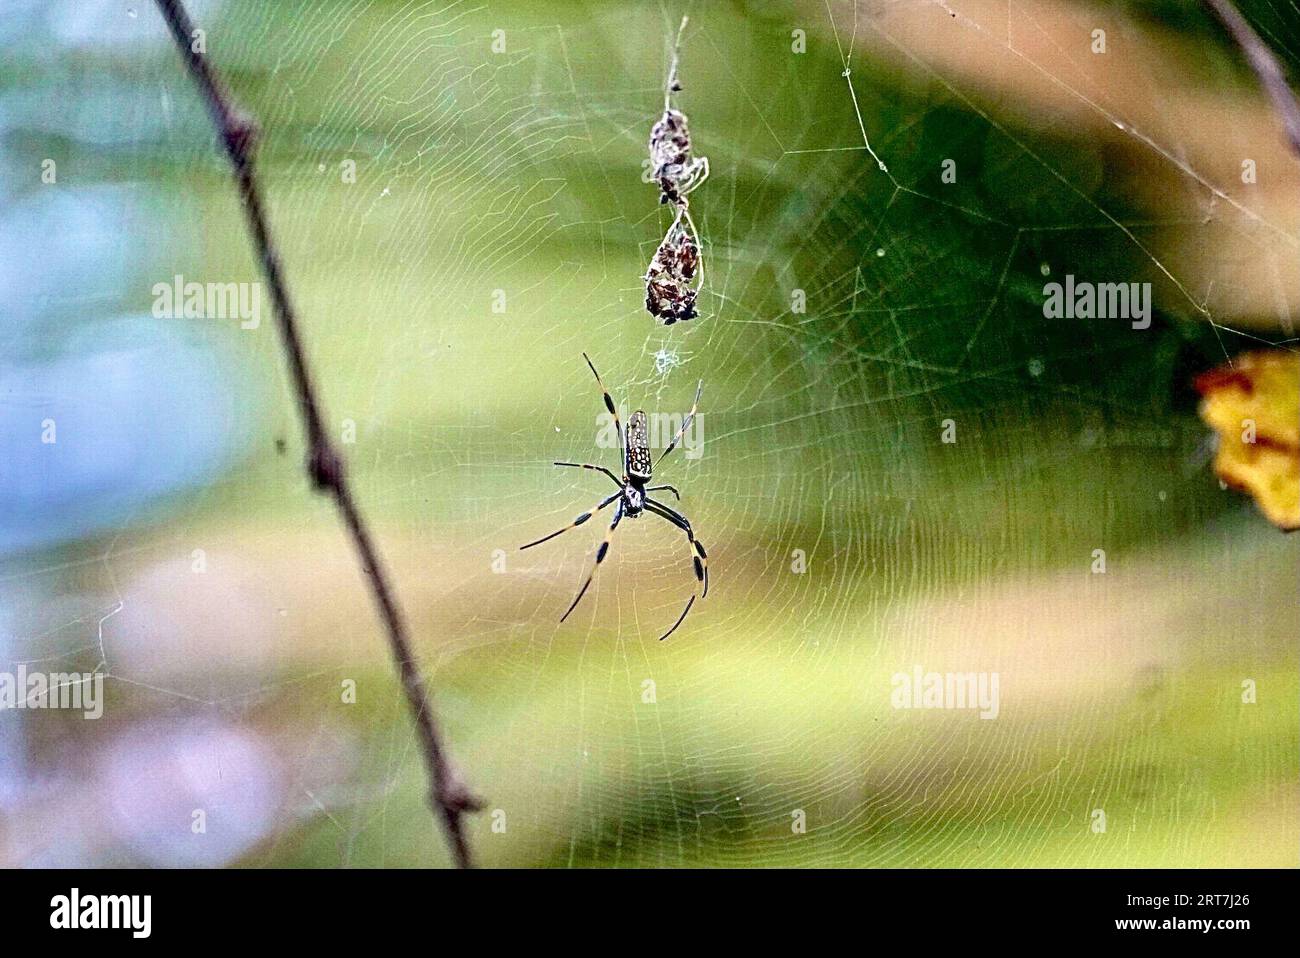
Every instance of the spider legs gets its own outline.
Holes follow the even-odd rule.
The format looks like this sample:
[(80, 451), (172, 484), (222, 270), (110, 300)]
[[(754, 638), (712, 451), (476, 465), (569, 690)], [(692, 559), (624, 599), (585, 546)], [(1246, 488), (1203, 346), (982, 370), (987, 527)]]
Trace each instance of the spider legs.
[[(696, 538), (689, 522), (681, 513), (648, 495), (654, 492), (670, 492), (679, 503), (682, 495), (674, 485), (666, 484), (645, 487), (641, 484), (649, 478), (652, 467), (646, 454), (635, 477), (630, 478), (628, 445), (634, 438), (625, 434), (614, 400), (587, 354), (583, 352), (583, 357), (598, 383), (605, 405), (615, 424), (624, 472), (624, 479), (599, 464), (559, 461), (553, 464), (558, 467), (578, 468), (601, 473), (615, 484), (617, 489), (591, 509), (579, 515), (568, 525), (542, 538), (521, 546), (521, 550), (542, 544), (590, 520), (592, 516), (619, 500), (607, 531), (596, 552), (593, 567), (559, 622), (565, 622), (588, 591), (609, 551), (617, 527), (629, 508), (651, 512), (680, 529), (688, 539), (693, 570), (697, 580), (697, 586), (675, 623), (660, 639), (666, 639), (681, 625), (697, 599), (707, 597), (709, 586), (707, 555), (703, 546)], [(702, 390), (702, 380), (698, 385), (692, 406), (671, 442), (658, 458), (655, 465), (674, 450), (691, 425), (697, 412)], [(701, 170), (692, 166), (689, 188), (694, 188), (707, 174), (706, 162)], [(684, 202), (678, 207), (678, 216), (686, 221), (686, 229), (695, 234)], [(644, 418), (638, 413), (631, 422), (639, 432)], [(645, 444), (638, 439), (637, 448), (639, 457), (646, 453)]]
[[(574, 467), (601, 472), (621, 488), (623, 484), (613, 472), (605, 467), (597, 465), (585, 463), (559, 462), (554, 462), (553, 465), (563, 467)], [(655, 487), (658, 488), (672, 488), (670, 487)]]
[(601, 545), (597, 550), (595, 563), (589, 575), (570, 606), (559, 621), (564, 622), (579, 602), (591, 584), (608, 551), (612, 539), (616, 529), (623, 515), (623, 506), (621, 502), (617, 508), (610, 526)]
[(702, 184), (707, 178), (709, 174), (709, 163), (707, 157), (700, 157), (692, 160), (684, 166), (677, 182), (677, 191), (680, 196), (685, 196)]
[(686, 535), (695, 553), (692, 558), (697, 579), (703, 583), (704, 589), (702, 598), (707, 596), (709, 581), (707, 555), (702, 545), (695, 536), (688, 520), (674, 509), (654, 499), (646, 497), (646, 509), (660, 516), (683, 531)]
[(619, 444), (620, 456), (624, 456), (624, 437), (620, 419), (611, 396), (587, 354), (584, 351), (583, 356), (596, 379), (603, 395), (604, 402), (615, 423)]
[(702, 379), (698, 385), (694, 401), (690, 411), (683, 420), (682, 424), (671, 442), (660, 455), (655, 463), (656, 467), (676, 446), (689, 427), (696, 413), (702, 389)]
[(603, 500), (591, 510), (583, 513), (578, 516), (568, 525), (542, 538), (529, 543), (520, 547), (521, 551), (543, 543), (581, 525), (590, 519), (592, 515), (602, 510), (615, 500), (619, 498), (622, 493), (621, 489)]
[(662, 641), (671, 635), (682, 623), (692, 607), (697, 595), (693, 593), (686, 606), (674, 624), (665, 634), (660, 637), (660, 641)]
[(676, 511), (665, 505), (647, 497), (645, 510), (664, 519), (683, 531), (694, 550), (692, 556), (693, 570), (699, 583), (703, 584), (703, 593), (694, 593), (676, 622), (659, 640), (665, 639), (675, 631), (685, 619), (697, 597), (707, 596), (708, 582), (707, 555), (701, 543), (696, 539), (688, 521)]
[[(647, 495), (645, 499), (645, 510), (659, 516), (684, 532), (692, 549), (692, 563), (697, 582), (703, 586), (702, 594), (697, 588), (674, 624), (659, 640), (666, 639), (681, 625), (696, 599), (707, 596), (709, 585), (707, 555), (703, 546), (695, 536), (688, 520), (669, 506), (651, 498)], [(560, 621), (565, 622), (588, 590), (608, 553), (615, 532), (625, 513), (624, 504), (620, 500), (606, 534), (596, 553), (594, 566)], [(594, 515), (622, 496), (621, 484), (620, 489), (602, 501), (590, 511), (583, 513), (567, 526), (545, 537), (520, 547), (526, 549), (547, 541), (588, 521)], [(670, 486), (652, 487), (652, 489), (668, 488), (676, 494), (676, 490)]]

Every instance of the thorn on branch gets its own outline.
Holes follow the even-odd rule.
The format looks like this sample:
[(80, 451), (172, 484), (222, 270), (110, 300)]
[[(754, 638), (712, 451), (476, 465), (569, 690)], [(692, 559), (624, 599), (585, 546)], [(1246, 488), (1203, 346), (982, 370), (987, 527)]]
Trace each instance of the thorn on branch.
[(435, 789), (431, 794), (431, 800), (435, 808), (439, 808), (445, 813), (460, 813), (481, 811), (485, 806), (484, 802), (470, 790), (454, 763), (447, 762), (442, 790)]
[(242, 166), (250, 162), (260, 140), (261, 128), (252, 114), (238, 107), (229, 107), (225, 114), (223, 128), (221, 133), (224, 145), (229, 154)]
[(307, 469), (314, 488), (318, 491), (338, 490), (343, 486), (344, 476), (344, 460), (328, 443), (319, 442), (314, 444), (308, 456)]

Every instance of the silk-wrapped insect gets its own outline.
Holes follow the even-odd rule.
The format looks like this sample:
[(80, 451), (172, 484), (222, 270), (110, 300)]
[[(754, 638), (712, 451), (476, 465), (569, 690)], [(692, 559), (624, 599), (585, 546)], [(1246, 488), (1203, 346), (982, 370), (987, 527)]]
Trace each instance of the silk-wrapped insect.
[(709, 169), (708, 158), (692, 156), (692, 145), (687, 116), (672, 106), (672, 95), (682, 89), (677, 76), (681, 38), (688, 21), (684, 16), (675, 44), (665, 92), (663, 113), (651, 130), (649, 149), (653, 181), (659, 186), (661, 204), (671, 204), (676, 210), (674, 221), (658, 247), (645, 275), (647, 311), (666, 326), (698, 316), (695, 303), (703, 278), (700, 243), (688, 210), (688, 195), (708, 177)]
[(665, 325), (692, 319), (698, 315), (695, 305), (702, 277), (699, 247), (687, 210), (683, 207), (656, 251), (645, 276), (647, 310)]
[(654, 179), (660, 189), (660, 203), (686, 204), (685, 197), (707, 178), (709, 171), (708, 157), (691, 158), (691, 141), (687, 117), (666, 102), (664, 113), (652, 128), (649, 144), (649, 150)]

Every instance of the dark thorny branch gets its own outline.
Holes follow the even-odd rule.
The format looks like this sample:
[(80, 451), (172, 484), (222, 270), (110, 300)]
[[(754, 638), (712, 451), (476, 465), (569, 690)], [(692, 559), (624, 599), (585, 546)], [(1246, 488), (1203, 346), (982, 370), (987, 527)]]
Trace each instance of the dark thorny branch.
[(1276, 57), (1245, 19), (1231, 0), (1203, 0), (1204, 5), (1216, 16), (1242, 50), (1272, 102), (1275, 110), (1280, 118), (1291, 149), (1300, 157), (1300, 103), (1288, 85), (1285, 74)]
[(350, 489), (341, 455), (328, 438), (300, 336), (297, 317), (283, 276), (279, 253), (271, 235), (253, 162), (259, 128), (252, 117), (237, 107), (194, 42), (194, 28), (182, 0), (156, 0), (187, 66), (204, 99), (234, 172), (247, 221), (272, 300), (275, 316), (288, 362), (308, 444), (307, 470), (315, 488), (332, 496), (355, 547), (383, 621), (390, 647), (419, 735), (430, 782), (430, 800), (435, 816), (439, 817), (458, 867), (471, 867), (472, 860), (461, 816), (481, 807), (460, 776), (446, 751), (424, 680), (413, 653), (402, 612), (367, 525)]

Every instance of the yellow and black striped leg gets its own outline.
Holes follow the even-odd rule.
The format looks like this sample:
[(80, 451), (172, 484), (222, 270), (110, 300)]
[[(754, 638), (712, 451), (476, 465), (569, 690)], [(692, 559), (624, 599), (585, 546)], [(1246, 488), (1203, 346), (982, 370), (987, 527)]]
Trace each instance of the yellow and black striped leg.
[(685, 533), (694, 551), (692, 555), (693, 570), (698, 583), (703, 585), (702, 595), (697, 588), (688, 601), (682, 613), (670, 629), (660, 637), (661, 641), (667, 638), (681, 625), (697, 597), (707, 597), (709, 579), (708, 578), (707, 555), (702, 545), (695, 537), (688, 521), (678, 513), (661, 503), (647, 498), (645, 510), (665, 519)]
[(681, 624), (690, 610), (697, 596), (693, 594), (678, 619), (668, 631), (660, 637), (660, 642), (669, 637)]
[(621, 490), (603, 500), (591, 510), (583, 513), (578, 516), (568, 525), (542, 538), (519, 547), (521, 551), (545, 542), (581, 525), (587, 521), (596, 513), (602, 510), (621, 496)]
[(707, 555), (702, 544), (695, 536), (688, 520), (682, 515), (663, 503), (647, 497), (646, 509), (660, 516), (679, 528), (685, 533), (695, 553), (692, 557), (694, 570), (697, 578), (703, 585), (703, 597), (707, 597), (709, 582)]
[(559, 621), (564, 622), (579, 602), (591, 584), (597, 572), (607, 553), (615, 531), (623, 515), (623, 507), (620, 501), (605, 537), (596, 554), (595, 563), (592, 570), (570, 606)]
[(601, 472), (621, 488), (623, 484), (619, 479), (612, 471), (605, 467), (597, 465), (585, 463), (561, 462), (554, 462), (553, 465), (561, 467), (572, 467)]
[(583, 356), (596, 379), (603, 395), (604, 402), (608, 411), (611, 415), (615, 424), (619, 443), (620, 457), (624, 456), (624, 436), (620, 419), (611, 395), (604, 385), (598, 372), (585, 352)]
[(702, 389), (702, 380), (700, 380), (691, 410), (684, 419), (681, 427), (677, 432), (672, 441), (655, 462), (656, 467), (676, 446), (689, 427), (697, 411)]

